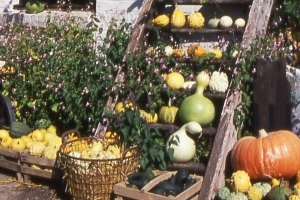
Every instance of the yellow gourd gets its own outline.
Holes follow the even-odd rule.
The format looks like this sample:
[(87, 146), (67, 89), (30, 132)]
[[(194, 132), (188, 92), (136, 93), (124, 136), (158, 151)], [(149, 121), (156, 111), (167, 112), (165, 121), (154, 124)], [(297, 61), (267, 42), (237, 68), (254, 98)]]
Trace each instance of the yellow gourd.
[(275, 178), (273, 178), (271, 182), (271, 186), (274, 187), (280, 184), (280, 180), (279, 180)]
[(209, 50), (209, 53), (211, 53), (215, 54), (214, 58), (218, 59), (222, 57), (222, 51), (218, 49), (213, 49)]
[(251, 187), (252, 186), (249, 175), (245, 171), (241, 170), (234, 172), (231, 177), (231, 185), (234, 191), (239, 192), (246, 193)]
[(8, 147), (6, 148), (10, 147), (12, 141), (12, 137), (9, 136), (5, 138), (1, 141), (1, 146), (6, 147)]
[(189, 57), (203, 57), (205, 56), (207, 52), (206, 51), (202, 46), (195, 44), (193, 44), (189, 46), (187, 50), (187, 53)]
[(172, 54), (176, 57), (178, 58), (182, 58), (185, 54), (185, 53), (184, 49), (178, 48), (179, 49), (174, 49)]
[(188, 23), (191, 28), (202, 28), (204, 26), (205, 20), (203, 16), (200, 12), (193, 12), (189, 14), (188, 19)]
[(174, 124), (174, 123), (176, 119), (179, 108), (175, 106), (172, 106), (171, 103), (172, 102), (171, 98), (170, 98), (167, 106), (162, 106), (159, 111), (158, 116), (159, 121), (164, 124)]
[(141, 110), (140, 111), (140, 116), (145, 118), (146, 122), (151, 123), (157, 123), (158, 119), (158, 115), (155, 113), (153, 114), (145, 112), (147, 111)]
[(172, 26), (176, 28), (180, 28), (184, 26), (186, 22), (186, 19), (184, 14), (182, 10), (177, 7), (177, 4), (176, 7), (172, 14), (171, 18), (171, 22)]
[(127, 102), (122, 103), (124, 102), (118, 102), (115, 107), (115, 110), (117, 114), (121, 114), (125, 112), (125, 108), (126, 109), (130, 108), (133, 109), (133, 104), (131, 102), (125, 101)]
[(248, 191), (248, 196), (249, 200), (261, 200), (263, 197), (263, 195), (261, 191), (257, 188), (252, 186)]
[(12, 139), (11, 143), (11, 147), (12, 149), (17, 151), (24, 150), (26, 147), (25, 143), (22, 139), (18, 138), (14, 138), (16, 139)]
[(44, 138), (44, 134), (43, 133), (40, 129), (37, 129), (33, 131), (31, 136), (34, 141), (37, 141), (42, 142)]
[(166, 80), (165, 81), (167, 86), (174, 90), (179, 90), (182, 86), (184, 82), (184, 77), (178, 72), (173, 72), (169, 73), (166, 77)]
[(9, 136), (9, 132), (8, 131), (4, 129), (0, 129), (0, 139), (2, 140), (8, 137)]
[(164, 27), (168, 25), (170, 21), (169, 17), (167, 15), (163, 14), (161, 15), (160, 15), (153, 19), (152, 22), (154, 26)]

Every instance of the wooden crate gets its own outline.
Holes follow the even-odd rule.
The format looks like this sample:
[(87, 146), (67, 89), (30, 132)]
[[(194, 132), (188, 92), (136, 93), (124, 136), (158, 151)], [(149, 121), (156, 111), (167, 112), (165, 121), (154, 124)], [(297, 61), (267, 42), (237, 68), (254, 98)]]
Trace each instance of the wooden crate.
[(168, 197), (156, 194), (149, 192), (153, 187), (162, 181), (167, 179), (177, 172), (178, 171), (153, 171), (157, 178), (155, 178), (146, 185), (140, 190), (134, 189), (127, 187), (126, 188), (126, 183), (127, 182), (123, 181), (113, 186), (113, 191), (116, 196), (115, 200), (141, 200), (141, 199), (145, 200), (149, 199), (162, 200), (194, 200), (198, 199), (198, 194), (200, 190), (202, 185), (203, 178), (202, 176), (194, 175), (189, 175), (192, 177), (196, 179), (197, 181), (194, 185), (184, 191), (175, 197)]
[[(21, 182), (30, 182), (30, 177), (32, 176), (37, 177), (54, 180), (58, 180), (62, 178), (59, 171), (58, 164), (57, 160), (38, 157), (30, 155), (27, 151), (18, 151), (0, 146), (0, 167), (8, 170), (16, 172), (17, 180)], [(31, 167), (33, 165), (37, 166), (42, 169), (39, 169)]]

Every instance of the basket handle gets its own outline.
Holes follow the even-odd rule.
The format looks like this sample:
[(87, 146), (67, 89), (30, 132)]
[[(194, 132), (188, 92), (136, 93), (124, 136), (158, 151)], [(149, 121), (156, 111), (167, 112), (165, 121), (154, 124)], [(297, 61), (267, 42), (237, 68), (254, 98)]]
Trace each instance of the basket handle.
[(132, 149), (140, 148), (140, 145), (136, 145), (132, 146), (128, 148), (127, 147), (123, 153), (122, 157), (120, 158), (123, 160), (128, 152), (134, 150)]
[(81, 138), (81, 135), (78, 130), (74, 129), (70, 129), (72, 130), (69, 130), (63, 133), (61, 137), (62, 139), (62, 143), (64, 144), (66, 142), (67, 138), (67, 136), (72, 134), (73, 133), (79, 138)]

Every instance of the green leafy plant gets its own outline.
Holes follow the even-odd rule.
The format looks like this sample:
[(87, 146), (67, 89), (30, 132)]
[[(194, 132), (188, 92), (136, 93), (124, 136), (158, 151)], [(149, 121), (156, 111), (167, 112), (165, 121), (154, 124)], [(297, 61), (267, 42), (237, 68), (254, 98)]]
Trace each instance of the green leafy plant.
[(271, 34), (268, 34), (264, 36), (258, 36), (251, 45), (247, 49), (237, 44), (233, 45), (232, 53), (236, 52), (240, 52), (240, 61), (238, 64), (232, 80), (232, 92), (237, 88), (241, 90), (242, 100), (238, 107), (235, 109), (234, 118), (234, 122), (238, 130), (238, 139), (244, 135), (248, 135), (252, 134), (253, 118), (253, 83), (255, 79), (256, 75), (256, 62), (257, 58), (262, 58), (270, 61), (277, 60), (290, 54), (291, 44), (283, 38), (278, 38)]
[(284, 13), (288, 16), (290, 20), (290, 24), (292, 28), (300, 27), (300, 2), (297, 0), (283, 0), (282, 6), (283, 4), (283, 9)]
[[(114, 78), (118, 71), (118, 67), (124, 55), (126, 47), (130, 40), (131, 26), (123, 20), (121, 23), (112, 22), (103, 44), (96, 44), (94, 34), (101, 34), (102, 29), (96, 25), (93, 16), (87, 23), (77, 18), (66, 18), (62, 21), (48, 22), (45, 27), (36, 27), (22, 24), (10, 23), (4, 25), (0, 28), (5, 35), (4, 41), (0, 46), (0, 59), (5, 61), (7, 66), (11, 66), (16, 70), (14, 74), (3, 75), (2, 80), (3, 95), (8, 96), (13, 104), (17, 120), (25, 122), (32, 127), (44, 127), (50, 124), (56, 125), (60, 132), (73, 128), (80, 130), (84, 134), (92, 134), (95, 130), (103, 113), (106, 102), (109, 96), (113, 95)], [(112, 55), (112, 53), (116, 48), (120, 49), (116, 54)]]
[(145, 120), (140, 115), (139, 110), (126, 109), (124, 113), (120, 115), (113, 119), (112, 128), (117, 132), (121, 134), (124, 143), (126, 147), (134, 145), (140, 145), (142, 150), (141, 155), (140, 165), (144, 171), (150, 171), (154, 169), (159, 169), (166, 170), (168, 159), (165, 152), (165, 145), (166, 135), (154, 128), (150, 128)]

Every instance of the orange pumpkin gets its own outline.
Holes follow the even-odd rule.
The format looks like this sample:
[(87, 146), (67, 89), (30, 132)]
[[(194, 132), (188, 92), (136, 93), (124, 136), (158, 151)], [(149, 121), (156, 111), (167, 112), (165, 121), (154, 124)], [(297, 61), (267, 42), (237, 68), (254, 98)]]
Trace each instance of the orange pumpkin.
[(251, 178), (256, 180), (261, 179), (280, 178), (289, 179), (296, 175), (300, 167), (300, 138), (294, 133), (290, 131), (286, 130), (279, 130), (268, 134), (263, 130), (259, 130), (259, 138), (252, 136), (246, 136), (238, 140), (235, 144), (232, 150), (231, 155), (231, 161), (232, 167), (234, 171), (243, 170), (247, 172)]

